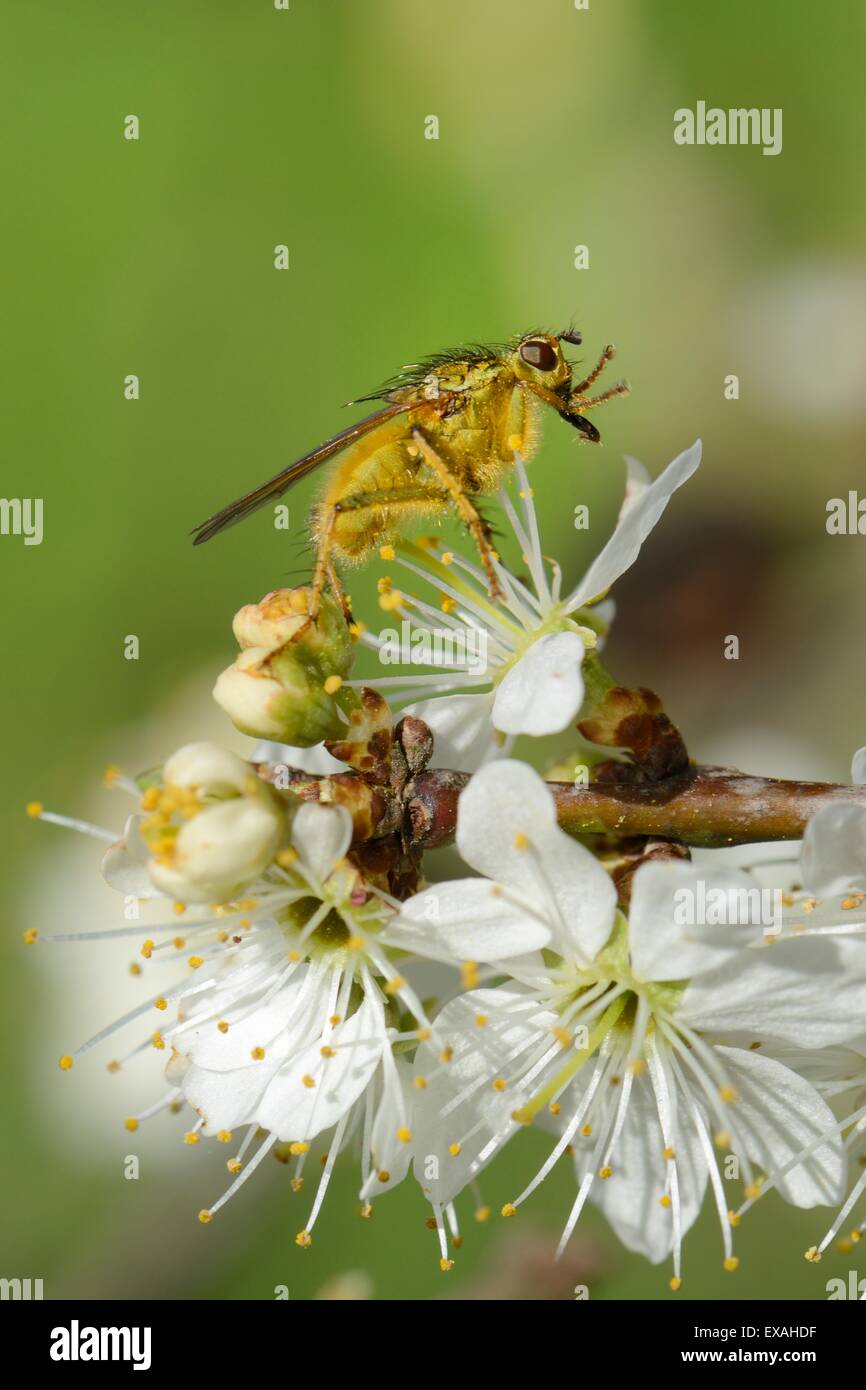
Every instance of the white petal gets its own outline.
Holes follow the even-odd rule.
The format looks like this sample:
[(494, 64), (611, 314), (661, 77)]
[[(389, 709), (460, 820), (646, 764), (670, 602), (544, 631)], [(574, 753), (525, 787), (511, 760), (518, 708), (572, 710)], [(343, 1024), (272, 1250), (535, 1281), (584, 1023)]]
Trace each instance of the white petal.
[(479, 771), (459, 796), (456, 845), (463, 859), (480, 873), (513, 889), (558, 935), (562, 949), (575, 947), (586, 957), (592, 959), (610, 937), (617, 898), (613, 883), (593, 855), (559, 828), (553, 798), (541, 778), (525, 764), (503, 759)]
[(110, 887), (125, 895), (141, 898), (149, 898), (161, 896), (153, 884), (146, 869), (150, 858), (150, 851), (139, 832), (143, 816), (135, 814), (127, 818), (122, 839), (108, 849), (103, 858), (101, 868), (103, 876)]
[(859, 785), (866, 783), (866, 745), (857, 750), (854, 755), (852, 761), (851, 776), (852, 784)]
[[(811, 1085), (782, 1063), (750, 1051), (718, 1046), (716, 1050), (724, 1060), (725, 1070), (737, 1092), (738, 1098), (731, 1106), (732, 1119), (745, 1135), (745, 1146), (751, 1159), (760, 1163), (765, 1173), (771, 1176), (823, 1134), (828, 1134), (836, 1124), (833, 1114)], [(847, 1167), (844, 1149), (835, 1136), (828, 1143), (817, 1148), (778, 1182), (778, 1189), (786, 1201), (803, 1208), (838, 1203), (844, 1195)]]
[(808, 890), (822, 897), (838, 896), (853, 888), (866, 888), (866, 808), (851, 804), (840, 803), (826, 806), (815, 813), (807, 824), (803, 839), (800, 861), (803, 883)]
[(627, 474), (624, 495), (617, 521), (622, 522), (626, 514), (647, 490), (652, 482), (652, 478), (645, 466), (640, 461), (626, 454), (625, 461)]
[[(709, 869), (699, 863), (667, 861), (646, 863), (634, 875), (629, 916), (629, 935), (632, 967), (638, 979), (646, 981), (685, 980), (724, 963), (732, 952), (760, 939), (762, 926), (760, 912), (762, 905), (772, 907), (772, 893), (762, 898), (757, 883), (746, 873), (728, 869)], [(716, 899), (724, 904), (728, 917), (735, 917), (732, 925), (707, 925), (694, 922), (704, 904), (709, 910), (716, 895), (725, 895)], [(755, 925), (736, 925), (736, 911), (747, 923), (751, 915)]]
[(429, 766), (436, 768), (447, 768), (472, 773), (497, 756), (499, 745), (492, 721), (493, 693), (484, 694), (452, 694), (415, 703), (406, 707), (404, 713), (414, 715), (427, 723), (434, 735), (434, 747)]
[(677, 1017), (700, 1030), (724, 1034), (740, 1033), (763, 1039), (792, 1043), (806, 1049), (852, 1042), (862, 1033), (866, 1016), (866, 943), (856, 938), (835, 939), (803, 937), (735, 954), (728, 963), (702, 975), (688, 985), (677, 1010)]
[(494, 727), (507, 734), (541, 736), (562, 731), (575, 719), (583, 700), (584, 689), (581, 669), (585, 648), (579, 634), (571, 632), (547, 633), (538, 638), (504, 677), (496, 690), (492, 715)]
[(352, 819), (345, 807), (325, 805), (314, 802), (305, 802), (297, 811), (292, 824), (292, 841), (299, 853), (302, 861), (316, 883), (324, 883), (337, 863), (344, 857), (350, 845), (352, 834)]
[(458, 961), (494, 962), (542, 948), (551, 942), (551, 930), (545, 923), (509, 902), (486, 879), (476, 878), (439, 883), (407, 900), (402, 906), (399, 918), (389, 925), (389, 932), (404, 945), (423, 954), (434, 945), (442, 947)]
[(209, 742), (200, 742), (187, 745), (177, 751), (165, 763), (163, 773), (165, 781), (187, 788), (201, 788), (214, 795), (243, 792), (249, 783), (251, 772), (250, 765), (238, 756)]
[[(308, 1140), (334, 1125), (355, 1102), (372, 1079), (386, 1045), (386, 1036), (381, 1005), (368, 993), (356, 1012), (329, 1035), (327, 1045), (334, 1050), (335, 1056), (322, 1057), (322, 1038), (317, 1038), (313, 1045), (287, 1062), (268, 1087), (257, 1111), (258, 1124), (278, 1135), (281, 1140)], [(314, 1080), (312, 1088), (305, 1083), (304, 1077)]]
[[(473, 991), (449, 1003), (436, 1018), (437, 1043), (423, 1043), (416, 1054), (415, 1073), (428, 1081), (415, 1123), (415, 1176), (429, 1200), (445, 1205), (495, 1156), (495, 1148), (480, 1161), (481, 1154), (490, 1143), (513, 1132), (510, 1116), (520, 1099), (514, 1092), (494, 1090), (493, 1082), (519, 1066), (518, 1057), (532, 1057), (534, 1047), (546, 1040), (557, 1015), (540, 1008), (534, 1000), (512, 990), (502, 989)], [(443, 1041), (453, 1048), (453, 1059), (444, 1065), (439, 1058)], [(487, 1019), (484, 1027), (477, 1026), (477, 1017)], [(452, 1153), (452, 1146), (460, 1144), (459, 1153)]]
[[(305, 967), (300, 967), (292, 979), (268, 1002), (250, 1010), (245, 996), (231, 1002), (218, 1020), (212, 1018), (178, 1037), (177, 1047), (202, 1069), (223, 1072), (262, 1068), (263, 1062), (282, 1061), (294, 1049), (305, 1047), (312, 1038), (314, 1028), (320, 1024), (327, 992), (324, 983), (312, 988)], [(252, 1054), (256, 1048), (264, 1048), (265, 1058), (258, 1061)], [(229, 1022), (229, 1029), (224, 1032), (217, 1027), (218, 1021)]]
[[(673, 1246), (672, 1210), (660, 1204), (666, 1192), (666, 1163), (662, 1155), (665, 1144), (649, 1074), (643, 1073), (633, 1084), (624, 1126), (611, 1159), (612, 1177), (594, 1182), (589, 1194), (593, 1202), (603, 1213), (624, 1245), (657, 1265), (669, 1255)], [(707, 1168), (695, 1129), (684, 1103), (672, 1093), (674, 1141), (683, 1236), (690, 1229), (700, 1212), (707, 1181)], [(579, 1178), (586, 1171), (589, 1155), (597, 1139), (575, 1138), (575, 1170)]]
[(643, 543), (662, 515), (673, 492), (695, 472), (701, 460), (701, 443), (699, 439), (692, 447), (673, 460), (659, 477), (628, 507), (610, 539), (593, 562), (583, 579), (568, 600), (569, 611), (573, 611), (591, 599), (605, 592), (635, 561)]

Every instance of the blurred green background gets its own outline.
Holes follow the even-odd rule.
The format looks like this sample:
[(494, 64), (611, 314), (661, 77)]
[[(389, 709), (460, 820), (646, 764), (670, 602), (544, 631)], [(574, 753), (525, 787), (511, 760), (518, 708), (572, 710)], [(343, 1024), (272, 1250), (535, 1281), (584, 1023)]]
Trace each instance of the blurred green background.
[[(229, 620), (239, 605), (306, 576), (308, 482), (291, 494), (292, 540), (265, 513), (195, 552), (186, 534), (194, 524), (349, 421), (340, 403), (369, 391), (407, 360), (467, 340), (498, 340), (534, 326), (582, 328), (585, 360), (612, 339), (634, 394), (596, 415), (605, 447), (593, 452), (553, 419), (532, 473), (546, 544), (573, 581), (605, 537), (620, 500), (625, 452), (656, 471), (701, 434), (705, 460), (622, 585), (609, 663), (622, 680), (659, 687), (696, 756), (767, 772), (846, 778), (851, 751), (864, 741), (863, 538), (826, 535), (826, 500), (865, 483), (866, 289), (862, 6), (673, 0), (592, 0), (587, 12), (564, 0), (293, 0), (285, 13), (266, 0), (49, 0), (4, 8), (1, 99), (3, 203), (2, 494), (45, 498), (43, 545), (0, 536), (5, 656), (2, 686), (4, 895), (0, 1025), (4, 1066), (2, 1275), (45, 1278), (47, 1297), (270, 1297), (280, 1283), (295, 1297), (569, 1297), (576, 1281), (600, 1298), (668, 1298), (667, 1273), (622, 1250), (592, 1210), (561, 1273), (548, 1273), (546, 1244), (571, 1205), (572, 1177), (562, 1166), (515, 1223), (471, 1229), (454, 1271), (443, 1281), (421, 1199), (408, 1184), (382, 1199), (371, 1222), (356, 1221), (352, 1164), (339, 1173), (310, 1251), (294, 1248), (310, 1194), (292, 1195), (284, 1168), (269, 1164), (207, 1231), (194, 1214), (223, 1189), (223, 1151), (183, 1148), (180, 1119), (127, 1135), (120, 1121), (160, 1085), (152, 1053), (119, 1078), (105, 1074), (103, 1050), (61, 1076), (55, 1058), (135, 1001), (126, 950), (89, 944), (24, 951), (20, 932), (109, 925), (119, 914), (98, 882), (98, 847), (23, 817), (28, 799), (120, 825), (117, 795), (99, 789), (102, 765), (149, 766), (182, 742), (213, 733), (241, 747), (209, 700), (209, 684), (234, 653)], [(824, 1279), (847, 1270), (851, 1257), (833, 1254), (816, 1271), (800, 1255), (824, 1230), (826, 1213), (793, 1213), (769, 1197), (738, 1231), (741, 1270), (726, 1276), (710, 1212), (686, 1245), (686, 1291), (695, 1298), (824, 1297)], [(709, 105), (784, 108), (784, 151), (772, 159), (755, 147), (676, 147), (672, 113), (701, 99)], [(538, 1160), (545, 1141), (531, 1134), (483, 1183), (495, 1210)], [(358, 612), (371, 614), (378, 561), (350, 584)], [(577, 502), (590, 504), (590, 534), (571, 529)], [(124, 1181), (122, 1160), (131, 1151), (141, 1159), (141, 1179)], [(722, 660), (723, 637), (740, 635), (740, 661)], [(275, 244), (290, 246), (290, 270), (273, 269)], [(140, 375), (140, 400), (123, 399), (126, 374)], [(740, 376), (740, 400), (724, 400), (726, 374)], [(126, 115), (140, 117), (140, 140), (122, 138)], [(140, 660), (123, 659), (126, 635), (140, 637)], [(589, 246), (590, 269), (574, 269), (575, 245)], [(423, 138), (429, 114), (440, 119), (439, 141)]]

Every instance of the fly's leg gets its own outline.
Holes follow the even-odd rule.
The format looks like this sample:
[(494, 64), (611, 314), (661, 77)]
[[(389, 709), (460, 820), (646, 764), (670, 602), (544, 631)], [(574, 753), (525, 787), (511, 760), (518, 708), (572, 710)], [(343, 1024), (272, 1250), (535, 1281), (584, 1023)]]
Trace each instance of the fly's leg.
[(629, 385), (625, 382), (618, 382), (612, 387), (597, 396), (588, 398), (581, 398), (580, 403), (581, 410), (589, 410), (603, 403), (620, 395), (628, 394), (630, 389)]
[(492, 600), (504, 601), (504, 595), (496, 573), (493, 548), (491, 544), (488, 528), (469, 497), (438, 454), (419, 430), (414, 429), (412, 433), (413, 439), (421, 453), (424, 461), (436, 475), (453, 503), (461, 519), (466, 525), (474, 540), (488, 580), (489, 595)]
[(573, 397), (582, 395), (598, 378), (615, 355), (617, 349), (610, 343), (603, 350), (595, 366), (585, 379), (572, 388), (571, 395)]
[(424, 484), (414, 484), (409, 486), (380, 489), (351, 495), (324, 510), (318, 537), (316, 560), (311, 588), (307, 619), (293, 635), (291, 640), (296, 641), (306, 633), (317, 618), (321, 607), (321, 598), (326, 581), (341, 606), (347, 625), (353, 622), (351, 607), (335, 567), (331, 554), (336, 524), (342, 514), (384, 509), (396, 517), (403, 506), (409, 510), (420, 505), (445, 510), (451, 498), (447, 492)]

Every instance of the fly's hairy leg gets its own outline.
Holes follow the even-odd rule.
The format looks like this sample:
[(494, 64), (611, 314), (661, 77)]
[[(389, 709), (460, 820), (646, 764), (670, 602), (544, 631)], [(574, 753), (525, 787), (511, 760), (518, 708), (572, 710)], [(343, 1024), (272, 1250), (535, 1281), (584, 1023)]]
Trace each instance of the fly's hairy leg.
[(474, 540), (488, 580), (489, 593), (491, 600), (504, 601), (504, 595), (498, 580), (493, 560), (493, 551), (487, 527), (468, 495), (461, 487), (439, 455), (420, 431), (415, 428), (413, 438), (425, 462), (439, 479)]
[(614, 346), (609, 344), (603, 350), (596, 365), (586, 378), (572, 388), (571, 397), (581, 396), (599, 377), (603, 372), (608, 364), (615, 356), (616, 350)]
[(612, 387), (600, 394), (596, 396), (588, 398), (581, 398), (580, 407), (582, 411), (587, 411), (620, 395), (628, 394), (630, 389), (628, 384), (624, 382), (618, 382)]

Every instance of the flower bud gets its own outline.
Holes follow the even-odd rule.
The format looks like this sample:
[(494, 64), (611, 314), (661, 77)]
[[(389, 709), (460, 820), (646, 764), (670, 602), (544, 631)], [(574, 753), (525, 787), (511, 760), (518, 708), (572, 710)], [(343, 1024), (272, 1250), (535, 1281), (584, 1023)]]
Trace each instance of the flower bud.
[(263, 648), (273, 652), (291, 643), (295, 655), (303, 664), (314, 665), (325, 679), (330, 674), (346, 676), (351, 668), (354, 646), (339, 605), (327, 593), (321, 596), (318, 616), (313, 623), (308, 616), (311, 586), (271, 591), (259, 604), (246, 605), (239, 610), (233, 621), (233, 631), (241, 649)]
[(202, 742), (185, 746), (165, 762), (161, 782), (145, 793), (145, 809), (151, 813), (138, 826), (150, 854), (146, 871), (157, 890), (182, 902), (223, 902), (235, 897), (267, 868), (280, 848), (285, 830), (285, 813), (274, 791), (260, 780), (248, 762), (212, 744)]
[(339, 737), (344, 728), (333, 696), (324, 690), (325, 677), (313, 667), (305, 665), (297, 655), (295, 645), (291, 643), (275, 652), (262, 648), (249, 648), (241, 653), (233, 665), (219, 676), (213, 690), (214, 698), (240, 731), (254, 737), (305, 747)]

